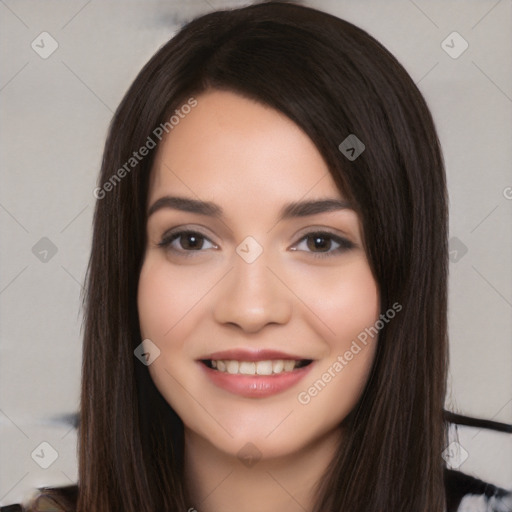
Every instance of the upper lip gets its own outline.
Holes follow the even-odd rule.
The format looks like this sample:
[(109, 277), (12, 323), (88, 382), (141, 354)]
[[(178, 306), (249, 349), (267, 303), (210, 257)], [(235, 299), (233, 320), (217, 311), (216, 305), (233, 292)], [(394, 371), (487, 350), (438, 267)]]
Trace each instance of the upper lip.
[(284, 352), (266, 349), (257, 350), (237, 349), (230, 349), (232, 350), (219, 351), (200, 358), (200, 360), (227, 360), (250, 361), (279, 360), (295, 360), (300, 361), (308, 358), (292, 354), (288, 354)]

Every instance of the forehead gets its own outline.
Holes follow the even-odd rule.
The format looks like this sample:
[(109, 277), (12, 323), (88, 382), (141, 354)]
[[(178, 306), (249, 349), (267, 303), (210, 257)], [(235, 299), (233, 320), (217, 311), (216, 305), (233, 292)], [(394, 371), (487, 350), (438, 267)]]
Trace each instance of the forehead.
[(198, 196), (203, 199), (212, 198), (232, 204), (243, 201), (247, 207), (254, 206), (261, 209), (263, 198), (266, 202), (294, 200), (304, 196), (310, 199), (317, 197), (342, 197), (335, 184), (322, 157), (311, 140), (296, 124), (283, 114), (267, 106), (231, 92), (221, 91), (210, 91), (197, 97), (197, 105), (187, 114), (182, 116), (165, 137), (159, 146), (150, 182), (150, 203), (167, 192)]

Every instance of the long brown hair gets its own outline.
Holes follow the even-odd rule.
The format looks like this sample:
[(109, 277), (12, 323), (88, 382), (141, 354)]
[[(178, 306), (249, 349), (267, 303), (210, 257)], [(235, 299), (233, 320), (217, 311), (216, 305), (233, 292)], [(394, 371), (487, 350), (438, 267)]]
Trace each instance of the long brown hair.
[[(325, 13), (297, 5), (271, 2), (243, 8), (209, 13), (189, 23), (154, 55), (135, 79), (114, 115), (104, 150), (94, 221), (92, 250), (87, 274), (79, 442), (78, 512), (144, 512), (188, 510), (183, 481), (183, 424), (152, 383), (148, 370), (133, 355), (141, 341), (136, 302), (138, 281), (146, 242), (146, 200), (155, 151), (151, 151), (132, 168), (125, 164), (187, 99), (211, 88), (233, 91), (283, 112), (306, 132), (322, 154), (339, 189), (355, 205), (362, 222), (368, 260), (379, 287), (382, 313), (397, 301), (404, 309), (380, 331), (375, 362), (362, 398), (346, 420), (346, 438), (319, 486), (315, 510), (366, 512), (442, 512), (445, 507), (442, 452), (447, 436), (443, 419), (447, 358), (447, 195), (442, 154), (431, 115), (425, 101), (406, 71), (378, 41), (352, 24)], [(365, 144), (365, 151), (355, 160), (348, 160), (337, 146), (352, 133)]]

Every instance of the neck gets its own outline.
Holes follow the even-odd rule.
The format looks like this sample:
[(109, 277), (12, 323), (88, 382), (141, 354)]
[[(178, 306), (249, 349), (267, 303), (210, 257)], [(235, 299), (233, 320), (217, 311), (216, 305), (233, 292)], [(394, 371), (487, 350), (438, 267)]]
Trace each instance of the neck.
[(190, 512), (252, 512), (256, 511), (275, 512), (310, 512), (314, 510), (316, 485), (320, 482), (340, 442), (340, 431), (336, 430), (324, 435), (321, 439), (292, 454), (272, 459), (252, 459), (248, 457), (241, 460), (236, 456), (220, 451), (206, 440), (185, 429), (185, 479)]

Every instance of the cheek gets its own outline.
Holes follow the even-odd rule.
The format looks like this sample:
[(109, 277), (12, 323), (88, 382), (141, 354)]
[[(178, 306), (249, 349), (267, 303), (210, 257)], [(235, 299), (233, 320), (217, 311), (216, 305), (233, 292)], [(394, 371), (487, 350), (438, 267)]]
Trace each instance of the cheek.
[(186, 342), (188, 334), (193, 330), (193, 318), (194, 306), (204, 294), (204, 277), (201, 284), (197, 276), (198, 272), (188, 275), (186, 270), (182, 269), (178, 272), (171, 267), (165, 259), (156, 254), (150, 255), (145, 260), (140, 273), (137, 299), (138, 313), (142, 339), (150, 339), (160, 349), (160, 355), (147, 367), (156, 386), (170, 404), (174, 407), (176, 397), (179, 393), (179, 387), (170, 375), (177, 377), (179, 381), (183, 381), (183, 366), (180, 362), (183, 357), (188, 357), (187, 350), (191, 350)]
[[(195, 266), (173, 266), (160, 254), (150, 253), (144, 262), (140, 273), (138, 289), (138, 313), (142, 339), (150, 339), (160, 349), (160, 355), (148, 368), (154, 383), (173, 408), (183, 401), (182, 387), (176, 382), (187, 382), (189, 378), (189, 363), (197, 357), (197, 348), (193, 341), (199, 325), (203, 325), (204, 321), (209, 314), (209, 309), (205, 307), (206, 302), (205, 297), (219, 279), (215, 269), (208, 271)], [(201, 394), (197, 390), (196, 395)]]
[(161, 339), (165, 333), (172, 325), (174, 309), (171, 307), (169, 290), (166, 277), (157, 265), (154, 264), (150, 261), (146, 260), (143, 265), (139, 279), (138, 292), (138, 311), (142, 337), (152, 339)]
[(200, 272), (192, 266), (188, 268), (184, 267), (174, 268), (164, 258), (154, 255), (145, 261), (141, 270), (138, 289), (138, 311), (142, 337), (158, 340), (163, 343), (172, 339), (179, 343), (183, 336), (177, 336), (177, 333), (186, 331), (191, 318), (198, 310), (197, 306), (208, 291), (212, 284), (207, 273)]
[(309, 318), (316, 318), (315, 323), (324, 341), (326, 352), (312, 378), (301, 387), (298, 401), (304, 408), (306, 415), (316, 417), (315, 421), (327, 428), (338, 424), (352, 409), (359, 399), (367, 381), (375, 355), (378, 335), (368, 336), (367, 330), (378, 322), (380, 310), (379, 290), (367, 262), (361, 258), (353, 261), (342, 269), (337, 269), (329, 275), (322, 276), (316, 275), (316, 287), (303, 287), (302, 291), (305, 302), (315, 314)]
[(379, 317), (380, 309), (379, 290), (367, 262), (364, 258), (358, 257), (348, 261), (344, 266), (328, 269), (323, 269), (320, 273), (317, 268), (309, 275), (304, 275), (299, 279), (294, 280), (299, 284), (296, 289), (297, 295), (311, 311), (311, 322), (315, 321), (331, 351), (341, 349), (355, 338), (366, 328), (374, 324)]

